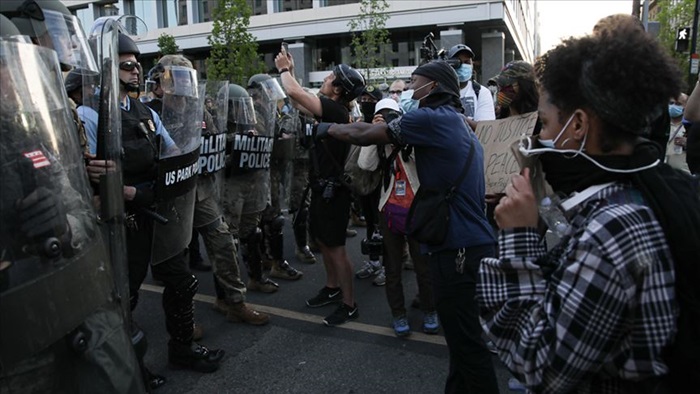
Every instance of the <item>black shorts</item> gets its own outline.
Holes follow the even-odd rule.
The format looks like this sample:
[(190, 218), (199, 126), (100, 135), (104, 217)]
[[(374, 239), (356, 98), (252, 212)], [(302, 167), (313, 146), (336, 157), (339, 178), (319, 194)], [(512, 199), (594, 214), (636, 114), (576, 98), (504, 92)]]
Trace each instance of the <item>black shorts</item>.
[(321, 192), (312, 192), (309, 210), (309, 230), (311, 237), (330, 247), (340, 246), (344, 246), (346, 242), (346, 231), (348, 223), (350, 208), (351, 194), (348, 189), (341, 187), (336, 190), (334, 198), (328, 202), (323, 198)]

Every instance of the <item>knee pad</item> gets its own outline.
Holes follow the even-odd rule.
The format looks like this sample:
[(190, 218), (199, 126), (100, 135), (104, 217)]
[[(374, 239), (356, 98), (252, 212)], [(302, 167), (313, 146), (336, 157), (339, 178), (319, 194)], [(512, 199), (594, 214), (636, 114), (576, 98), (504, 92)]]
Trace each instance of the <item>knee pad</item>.
[(278, 234), (282, 232), (284, 226), (285, 220), (285, 219), (284, 215), (280, 214), (271, 220), (270, 224), (270, 228), (272, 233), (274, 234)]
[[(197, 292), (199, 283), (197, 279), (194, 275), (190, 275), (187, 279), (185, 279), (172, 288), (172, 289), (168, 294), (168, 298), (172, 298), (174, 302), (175, 301), (187, 300), (191, 300)], [(164, 290), (164, 300), (166, 297), (166, 293)]]

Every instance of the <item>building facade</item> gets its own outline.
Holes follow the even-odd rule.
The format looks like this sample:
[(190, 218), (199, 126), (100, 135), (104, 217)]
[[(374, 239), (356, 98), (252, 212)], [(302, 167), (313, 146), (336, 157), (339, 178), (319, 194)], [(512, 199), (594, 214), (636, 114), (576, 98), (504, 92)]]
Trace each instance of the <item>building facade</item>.
[[(373, 83), (390, 82), (396, 78), (408, 78), (413, 70), (420, 62), (420, 47), (427, 34), (433, 33), (436, 47), (448, 49), (454, 44), (465, 43), (474, 51), (477, 79), (484, 81), (497, 73), (509, 60), (520, 59), (532, 62), (539, 51), (537, 0), (388, 0), (388, 19), (386, 23), (391, 43), (381, 49), (380, 55), (384, 60), (385, 68), (371, 70), (370, 75)], [(352, 36), (347, 23), (360, 13), (359, 0), (247, 0), (254, 14), (250, 19), (250, 32), (258, 41), (261, 58), (268, 69), (272, 69), (282, 41), (288, 42), (296, 63), (296, 74), (306, 86), (319, 86), (323, 78), (338, 63), (354, 64), (350, 44)], [(164, 32), (173, 36), (184, 55), (191, 59), (202, 75), (206, 77), (206, 60), (210, 50), (207, 38), (213, 27), (212, 14), (219, 0), (61, 0), (81, 20), (86, 32), (98, 17), (109, 15), (136, 15), (147, 23), (148, 32), (137, 39), (144, 66), (149, 66), (158, 56), (157, 38)]]

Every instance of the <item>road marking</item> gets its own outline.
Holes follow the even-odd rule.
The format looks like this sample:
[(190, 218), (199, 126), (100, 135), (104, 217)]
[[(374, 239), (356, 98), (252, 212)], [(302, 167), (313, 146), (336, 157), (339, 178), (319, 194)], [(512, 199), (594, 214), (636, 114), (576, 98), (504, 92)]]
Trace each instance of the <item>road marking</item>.
[[(317, 324), (321, 324), (322, 317), (315, 315), (302, 313), (279, 308), (262, 305), (246, 303), (247, 305), (254, 309), (268, 314), (285, 318)], [(343, 329), (390, 337), (395, 337), (393, 330), (388, 327), (379, 326), (355, 322), (349, 322), (333, 328)], [(446, 346), (446, 342), (443, 336), (437, 335), (430, 335), (419, 332), (411, 332), (411, 335), (401, 339)], [(215, 297), (201, 294), (197, 294), (193, 297), (196, 301), (208, 303), (213, 305), (216, 299)], [(151, 292), (158, 293), (163, 293), (163, 287), (143, 283), (140, 289)]]

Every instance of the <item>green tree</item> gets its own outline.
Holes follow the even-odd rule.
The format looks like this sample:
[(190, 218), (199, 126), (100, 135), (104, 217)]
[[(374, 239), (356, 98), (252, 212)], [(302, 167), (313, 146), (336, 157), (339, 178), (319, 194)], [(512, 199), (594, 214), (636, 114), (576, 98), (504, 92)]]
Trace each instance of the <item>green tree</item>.
[(257, 52), (258, 46), (253, 35), (248, 32), (252, 11), (245, 0), (219, 0), (217, 6), (213, 12), (213, 26), (212, 33), (208, 38), (211, 49), (210, 56), (207, 60), (207, 78), (214, 80), (227, 80), (245, 87), (249, 77), (263, 71), (263, 65)]
[[(659, 39), (662, 44), (677, 61), (680, 68), (684, 76), (684, 79), (688, 77), (689, 63), (689, 52), (681, 53), (675, 51), (675, 45), (677, 29), (683, 27), (692, 26), (695, 4), (695, 0), (660, 0), (658, 3), (659, 11), (656, 15), (655, 20), (659, 22), (660, 26)], [(693, 27), (693, 34), (697, 35), (697, 31)], [(689, 86), (693, 86), (690, 81), (686, 81)]]
[(158, 45), (161, 55), (177, 54), (180, 50), (176, 42), (175, 37), (166, 33), (162, 33), (158, 38)]
[(382, 47), (389, 43), (389, 32), (385, 27), (389, 16), (386, 12), (389, 6), (386, 0), (360, 0), (360, 13), (348, 23), (348, 27), (353, 33), (353, 37), (351, 43), (351, 48), (353, 52), (356, 67), (365, 70), (365, 78), (369, 81), (370, 73), (370, 68), (376, 68), (384, 65), (384, 60), (382, 54)]

